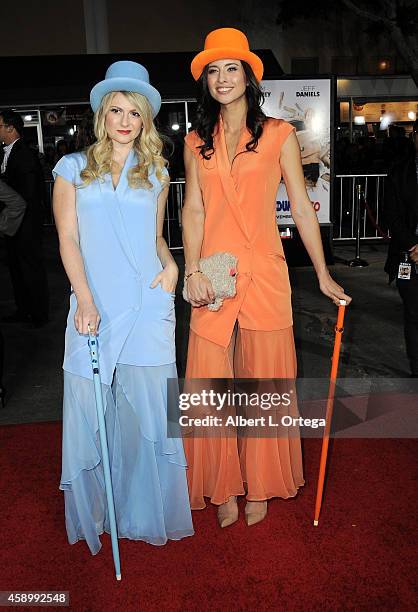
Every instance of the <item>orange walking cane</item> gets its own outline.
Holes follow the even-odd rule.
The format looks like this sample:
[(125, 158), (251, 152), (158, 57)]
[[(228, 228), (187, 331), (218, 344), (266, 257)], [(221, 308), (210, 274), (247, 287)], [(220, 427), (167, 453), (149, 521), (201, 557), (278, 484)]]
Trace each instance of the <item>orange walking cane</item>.
[(326, 467), (329, 441), (329, 436), (333, 411), (335, 387), (336, 382), (343, 329), (346, 301), (341, 299), (340, 302), (335, 330), (335, 337), (329, 388), (326, 413), (326, 421), (322, 444), (316, 499), (315, 505), (314, 526), (318, 526), (322, 502)]

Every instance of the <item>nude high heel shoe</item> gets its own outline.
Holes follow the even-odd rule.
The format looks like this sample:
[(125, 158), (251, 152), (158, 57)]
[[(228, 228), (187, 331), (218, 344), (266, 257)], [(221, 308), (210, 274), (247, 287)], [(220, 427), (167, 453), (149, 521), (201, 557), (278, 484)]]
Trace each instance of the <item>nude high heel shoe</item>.
[(237, 500), (236, 496), (230, 496), (228, 501), (224, 503), (219, 506), (217, 514), (219, 526), (222, 528), (224, 528), (231, 525), (238, 520), (238, 511)]
[(267, 514), (267, 501), (262, 501), (260, 502), (247, 502), (245, 509), (245, 519), (247, 526), (251, 526), (263, 521)]

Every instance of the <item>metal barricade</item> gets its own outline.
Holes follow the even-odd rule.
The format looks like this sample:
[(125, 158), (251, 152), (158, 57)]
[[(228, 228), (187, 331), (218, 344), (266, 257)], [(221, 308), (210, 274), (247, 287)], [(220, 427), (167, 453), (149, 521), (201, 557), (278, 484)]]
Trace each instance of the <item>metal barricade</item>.
[[(368, 216), (363, 208), (361, 212), (361, 232), (360, 239), (383, 239), (377, 227), (381, 225), (382, 207), (385, 185), (386, 174), (351, 174), (349, 175), (336, 175), (335, 180), (334, 203), (334, 240), (340, 241), (347, 240), (352, 240), (356, 238), (356, 195), (360, 186), (362, 196), (367, 204), (369, 212)], [(166, 207), (166, 213), (164, 223), (164, 235), (170, 250), (182, 250), (182, 208), (185, 179), (171, 181)], [(53, 180), (45, 180), (45, 208), (44, 225), (49, 226), (54, 225), (52, 209), (52, 198)]]
[(54, 182), (53, 179), (45, 179), (44, 200), (44, 219), (43, 226), (54, 226), (54, 220), (52, 208), (52, 198), (53, 186)]
[(379, 228), (382, 222), (382, 209), (384, 197), (385, 181), (388, 174), (349, 174), (347, 175), (336, 175), (335, 179), (333, 224), (334, 228), (333, 240), (351, 240), (356, 238), (356, 195), (360, 189), (369, 214), (366, 214), (364, 207), (360, 212), (361, 218), (361, 230), (360, 239), (382, 239), (382, 234)]
[(172, 250), (183, 250), (182, 235), (182, 206), (184, 194), (184, 189), (185, 179), (171, 181), (167, 200), (166, 211), (166, 215), (164, 223), (164, 236), (171, 251)]

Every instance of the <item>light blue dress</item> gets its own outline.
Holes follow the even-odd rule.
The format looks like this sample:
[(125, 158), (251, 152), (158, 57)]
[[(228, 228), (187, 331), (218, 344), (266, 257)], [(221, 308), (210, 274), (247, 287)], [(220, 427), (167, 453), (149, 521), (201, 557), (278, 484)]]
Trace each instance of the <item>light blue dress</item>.
[[(113, 187), (110, 174), (83, 188), (79, 172), (87, 165), (84, 153), (69, 154), (60, 159), (52, 172), (76, 185), (76, 205), (80, 249), (89, 286), (101, 317), (98, 339), (100, 367), (119, 537), (142, 540), (158, 545), (193, 534), (185, 471), (186, 463), (181, 439), (167, 437), (167, 378), (176, 379), (174, 332), (175, 328), (174, 295), (164, 291), (160, 284), (152, 290), (149, 285), (162, 268), (156, 250), (156, 225), (157, 199), (162, 187), (154, 172), (149, 176), (153, 189), (130, 189), (127, 178), (128, 169), (137, 163), (135, 153), (131, 151), (123, 168), (117, 188)], [(100, 534), (109, 531), (91, 365), (87, 337), (79, 334), (73, 324), (77, 303), (75, 295), (71, 293), (65, 340), (64, 373), (63, 455), (60, 489), (64, 490), (67, 533), (70, 543), (85, 539), (93, 555), (101, 549)]]

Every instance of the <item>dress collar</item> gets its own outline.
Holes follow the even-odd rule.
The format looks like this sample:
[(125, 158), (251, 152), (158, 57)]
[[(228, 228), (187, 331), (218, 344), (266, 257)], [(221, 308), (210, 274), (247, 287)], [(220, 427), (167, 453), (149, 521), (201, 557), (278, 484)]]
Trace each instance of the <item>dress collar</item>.
[(214, 144), (221, 149), (224, 162), (229, 166), (229, 170), (232, 171), (234, 163), (238, 155), (246, 151), (246, 144), (251, 138), (251, 134), (246, 126), (242, 128), (240, 136), (232, 162), (229, 159), (225, 136), (224, 123), (221, 113), (219, 113), (218, 121), (215, 128), (214, 137)]

